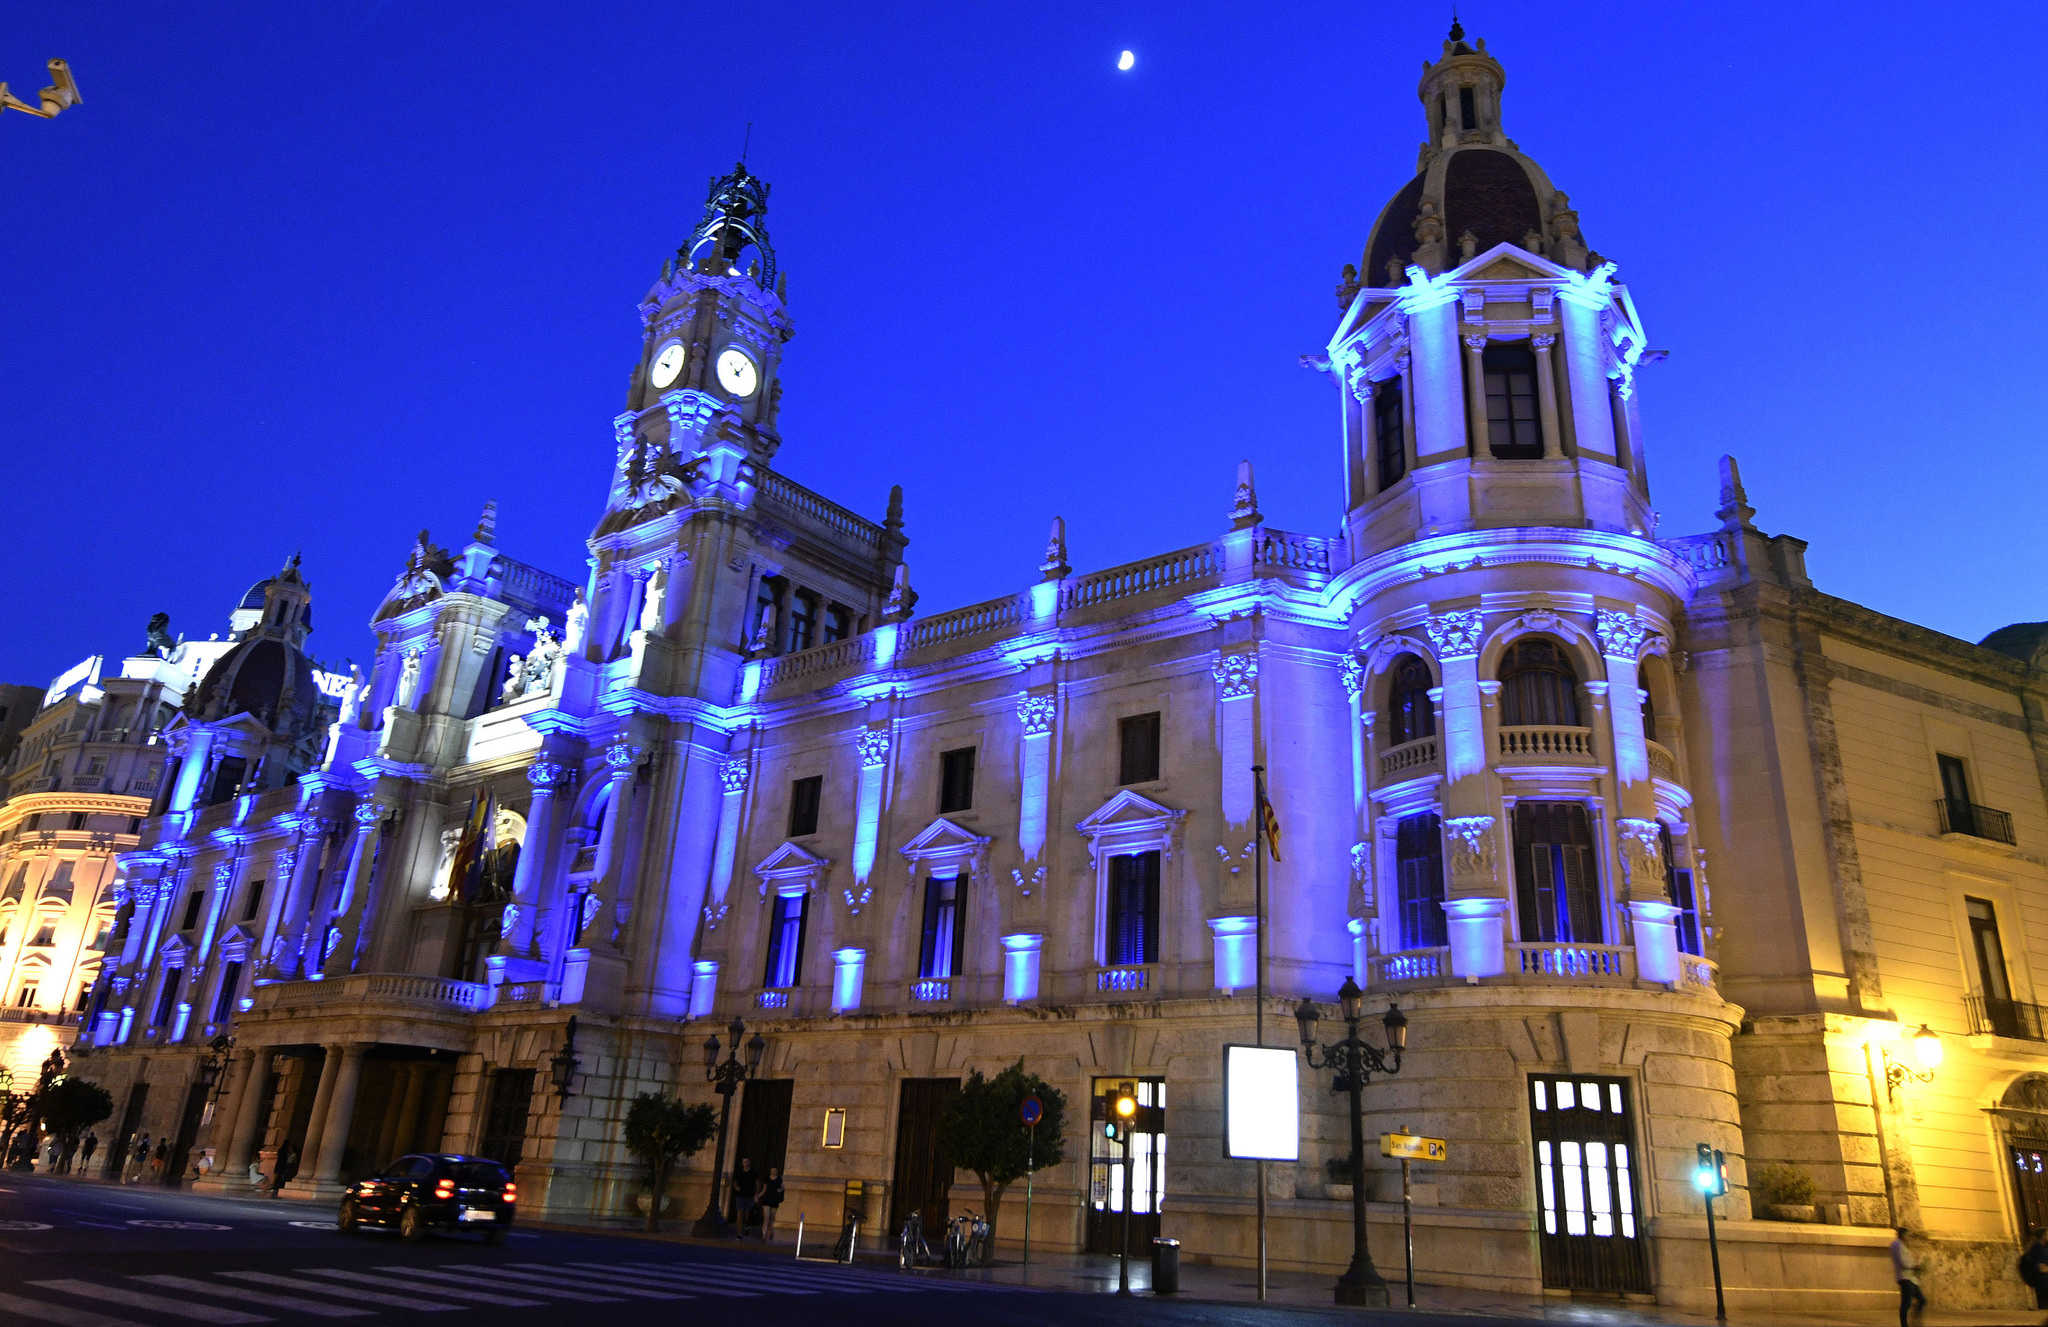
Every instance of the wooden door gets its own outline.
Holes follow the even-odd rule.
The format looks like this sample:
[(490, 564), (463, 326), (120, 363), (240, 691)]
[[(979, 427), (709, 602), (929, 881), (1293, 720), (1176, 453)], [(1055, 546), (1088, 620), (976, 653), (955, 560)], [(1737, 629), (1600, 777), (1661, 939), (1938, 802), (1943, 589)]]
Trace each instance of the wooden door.
[(960, 1080), (956, 1078), (904, 1079), (900, 1089), (896, 1152), (890, 1198), (889, 1237), (893, 1239), (913, 1210), (920, 1212), (926, 1240), (938, 1248), (949, 1216), (949, 1192), (955, 1168), (940, 1147), (936, 1128), (944, 1108), (959, 1094)]
[(1628, 1082), (1617, 1078), (1532, 1076), (1530, 1088), (1543, 1276), (1546, 1287), (1616, 1292), (1647, 1292), (1651, 1289), (1634, 1185), (1639, 1166)]

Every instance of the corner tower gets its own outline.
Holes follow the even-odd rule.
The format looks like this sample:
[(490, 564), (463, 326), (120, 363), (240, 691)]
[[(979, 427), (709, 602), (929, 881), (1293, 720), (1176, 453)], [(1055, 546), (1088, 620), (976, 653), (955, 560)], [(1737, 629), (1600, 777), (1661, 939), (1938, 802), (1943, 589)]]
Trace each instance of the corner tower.
[(1382, 209), (1357, 267), (1346, 265), (1338, 294), (1344, 312), (1323, 356), (1314, 361), (1341, 385), (1348, 537), (1357, 554), (1370, 554), (1418, 538), (1482, 528), (1559, 527), (1649, 534), (1650, 514), (1633, 400), (1633, 374), (1645, 345), (1633, 304), (1612, 263), (1588, 249), (1568, 197), (1502, 130), (1503, 67), (1454, 23), (1439, 60), (1425, 64), (1418, 90), (1428, 130), (1415, 175)]

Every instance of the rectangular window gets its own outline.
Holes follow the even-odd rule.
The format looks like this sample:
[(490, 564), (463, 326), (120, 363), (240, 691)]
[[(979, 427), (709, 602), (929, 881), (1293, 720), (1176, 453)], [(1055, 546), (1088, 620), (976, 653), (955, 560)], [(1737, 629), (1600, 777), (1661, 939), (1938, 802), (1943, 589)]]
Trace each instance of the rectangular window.
[(1590, 825), (1585, 805), (1573, 802), (1521, 802), (1515, 806), (1513, 819), (1520, 940), (1525, 943), (1603, 943), (1597, 882)]
[(19, 988), (16, 1001), (17, 1008), (36, 1008), (39, 995), (39, 986), (33, 982), (24, 982)]
[(798, 985), (805, 936), (808, 894), (775, 895), (763, 985), (767, 989), (789, 989)]
[(1147, 964), (1157, 962), (1158, 950), (1160, 875), (1160, 853), (1154, 851), (1110, 858), (1109, 869), (1104, 964), (1110, 966)]
[(844, 605), (832, 604), (826, 608), (823, 635), (823, 643), (830, 643), (848, 639), (851, 634), (851, 613)]
[(1936, 754), (1946, 819), (1945, 828), (1947, 832), (1975, 835), (1977, 831), (1973, 804), (1966, 766), (1962, 758), (1947, 754)]
[(29, 941), (31, 947), (44, 947), (53, 945), (55, 941), (55, 925), (46, 923), (38, 927)]
[(1157, 711), (1123, 718), (1119, 722), (1119, 785), (1153, 781), (1159, 779), (1161, 723), (1161, 716)]
[(1398, 824), (1396, 840), (1397, 875), (1396, 881), (1400, 942), (1401, 949), (1435, 948), (1447, 945), (1447, 919), (1443, 906), (1445, 894), (1440, 819), (1434, 812), (1405, 817)]
[(969, 810), (972, 805), (976, 748), (969, 747), (943, 752), (941, 756), (940, 786), (938, 814)]
[(168, 1020), (176, 1004), (184, 974), (182, 969), (171, 969), (165, 973), (163, 986), (151, 1017), (151, 1027), (162, 1027)]
[(1459, 88), (1459, 99), (1461, 130), (1470, 132), (1478, 129), (1474, 88), (1468, 87)]
[(750, 641), (757, 636), (771, 649), (777, 641), (781, 625), (779, 608), (785, 584), (778, 577), (763, 577), (759, 584), (753, 619), (747, 634)]
[(2020, 1010), (2012, 999), (2008, 973), (1994, 907), (1989, 900), (1967, 896), (1965, 900), (1970, 934), (1971, 953), (1979, 996), (1983, 1003), (1982, 1025), (1997, 1035), (2018, 1037), (2026, 1035), (2021, 1026)]
[(925, 978), (941, 978), (959, 975), (963, 956), (964, 925), (963, 906), (967, 877), (963, 875), (950, 878), (927, 878), (926, 883), (920, 953), (919, 976)]
[(787, 836), (792, 838), (813, 834), (818, 828), (822, 789), (822, 775), (792, 780)]
[(1680, 952), (1697, 956), (1704, 956), (1702, 931), (1691, 870), (1683, 865), (1674, 843), (1669, 826), (1659, 823), (1660, 840), (1671, 902), (1680, 910), (1674, 920), (1677, 936), (1677, 947)]
[(180, 931), (189, 931), (197, 925), (203, 900), (203, 891), (195, 890), (189, 896), (180, 927)]
[(252, 882), (248, 891), (241, 919), (246, 922), (255, 919), (260, 906), (266, 882), (259, 878)]
[(1537, 360), (1527, 343), (1488, 344), (1482, 355), (1488, 423), (1488, 445), (1493, 459), (1539, 459), (1544, 451), (1538, 412), (1536, 380)]
[(92, 983), (88, 981), (80, 984), (73, 1011), (82, 1013), (88, 1009), (92, 990)]
[(1396, 376), (1375, 383), (1373, 399), (1375, 447), (1377, 454), (1378, 490), (1384, 492), (1405, 476), (1407, 447), (1402, 377)]
[[(71, 813), (68, 824), (70, 830), (77, 831), (86, 829), (86, 813)], [(89, 763), (86, 773), (91, 774), (101, 772), (97, 767), (102, 763), (98, 759)]]
[(239, 991), (239, 986), (244, 964), (238, 960), (226, 963), (222, 970), (220, 987), (213, 1009), (210, 1021), (217, 1025), (227, 1021)]
[(814, 595), (798, 591), (790, 598), (789, 635), (789, 651), (794, 652), (810, 648), (814, 641), (817, 613), (817, 601)]

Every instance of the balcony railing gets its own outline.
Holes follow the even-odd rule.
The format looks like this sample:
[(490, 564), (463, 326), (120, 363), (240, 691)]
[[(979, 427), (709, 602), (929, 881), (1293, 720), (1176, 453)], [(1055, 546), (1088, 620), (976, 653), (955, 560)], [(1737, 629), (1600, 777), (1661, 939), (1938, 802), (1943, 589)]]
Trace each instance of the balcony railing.
[(1371, 955), (1368, 961), (1368, 983), (1373, 985), (1422, 980), (1433, 980), (1448, 976), (1450, 969), (1449, 947), (1433, 947)]
[(939, 1004), (950, 1002), (951, 997), (951, 978), (919, 978), (910, 984), (909, 995), (912, 1003)]
[(1381, 753), (1379, 760), (1379, 772), (1382, 780), (1394, 778), (1408, 771), (1435, 768), (1439, 761), (1438, 737), (1432, 735), (1395, 746)]
[(1519, 761), (1562, 761), (1581, 764), (1594, 758), (1593, 735), (1591, 728), (1558, 726), (1516, 726), (1499, 728), (1498, 749), (1501, 759)]
[(1373, 954), (1367, 958), (1367, 984), (1373, 988), (1404, 985), (1428, 987), (1461, 985), (1471, 982), (1488, 985), (1586, 984), (1711, 993), (1717, 989), (1718, 971), (1715, 962), (1697, 955), (1679, 953), (1677, 981), (1669, 984), (1641, 981), (1633, 946), (1551, 942), (1508, 942), (1501, 974), (1474, 978), (1455, 969), (1449, 947), (1422, 948)]
[(2044, 1034), (2043, 1007), (2035, 1004), (1974, 994), (1964, 997), (1971, 1034), (1985, 1034), (2036, 1041), (2048, 1041), (2048, 1034)]
[(2010, 814), (2004, 811), (1947, 799), (1936, 799), (1939, 831), (1944, 834), (1954, 833), (2012, 845), (2016, 843)]
[(756, 997), (756, 1007), (766, 1010), (787, 1009), (790, 1003), (790, 992), (786, 990), (761, 990)]
[(1649, 768), (1653, 776), (1675, 783), (1679, 782), (1675, 757), (1670, 750), (1654, 740), (1646, 740), (1646, 748)]
[(491, 990), (484, 984), (426, 975), (398, 973), (369, 973), (324, 980), (297, 980), (261, 984), (254, 991), (254, 1007), (267, 1010), (286, 1007), (398, 1004), (421, 1009), (452, 1012), (475, 1012), (489, 1007)]
[(1630, 947), (1556, 942), (1512, 943), (1510, 971), (1526, 975), (1574, 978), (1622, 978), (1633, 976), (1633, 951)]
[(1145, 991), (1149, 986), (1151, 967), (1143, 965), (1119, 965), (1098, 969), (1096, 984), (1097, 991), (1103, 993), (1133, 993)]

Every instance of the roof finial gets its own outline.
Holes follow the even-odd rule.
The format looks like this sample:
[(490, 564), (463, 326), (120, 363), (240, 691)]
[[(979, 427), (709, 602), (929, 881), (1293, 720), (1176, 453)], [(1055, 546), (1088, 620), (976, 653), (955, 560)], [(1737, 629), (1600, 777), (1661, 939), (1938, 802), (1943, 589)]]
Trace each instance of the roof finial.
[(1749, 505), (1736, 460), (1733, 456), (1724, 454), (1719, 460), (1720, 504), (1716, 514), (1725, 529), (1750, 528), (1755, 509)]
[(475, 543), (488, 546), (495, 546), (497, 507), (495, 500), (486, 500), (477, 525), (472, 537)]
[(743, 170), (750, 150), (750, 146), (752, 122), (750, 120), (747, 124), (743, 140), (743, 147), (738, 162)]
[(1259, 523), (1262, 519), (1256, 495), (1252, 464), (1247, 458), (1239, 462), (1237, 467), (1233, 506), (1229, 514), (1235, 529), (1243, 529)]
[(1462, 41), (1464, 34), (1455, 3), (1453, 9), (1453, 20), (1448, 35), (1448, 39), (1453, 42)]

